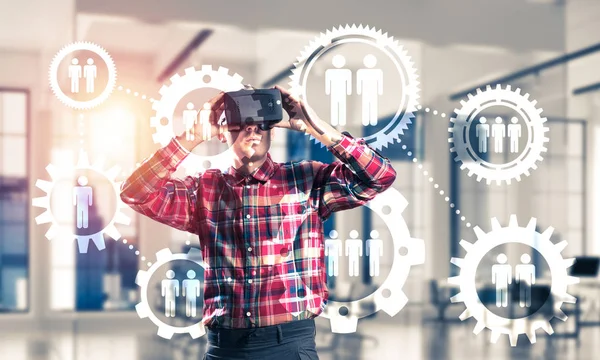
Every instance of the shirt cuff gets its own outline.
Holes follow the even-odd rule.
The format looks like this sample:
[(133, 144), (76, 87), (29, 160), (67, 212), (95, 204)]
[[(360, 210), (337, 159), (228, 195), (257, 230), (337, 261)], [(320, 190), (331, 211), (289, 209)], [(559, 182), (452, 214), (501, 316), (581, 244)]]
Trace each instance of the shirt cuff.
[(164, 147), (160, 149), (158, 153), (160, 154), (161, 162), (167, 169), (172, 170), (176, 170), (178, 166), (190, 153), (189, 151), (182, 147), (182, 146), (176, 138), (172, 138), (172, 140)]
[(344, 130), (342, 133), (343, 136), (340, 140), (329, 147), (328, 148), (336, 157), (342, 161), (351, 157), (358, 158), (362, 153), (370, 154), (368, 153), (373, 152), (380, 157), (389, 161), (389, 159), (381, 154), (376, 150), (370, 147), (363, 138), (354, 138), (351, 134)]

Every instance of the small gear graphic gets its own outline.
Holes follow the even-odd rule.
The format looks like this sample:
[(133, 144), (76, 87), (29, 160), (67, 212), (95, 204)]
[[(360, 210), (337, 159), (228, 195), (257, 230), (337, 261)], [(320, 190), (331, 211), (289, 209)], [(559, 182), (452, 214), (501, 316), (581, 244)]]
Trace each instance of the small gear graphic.
[[(120, 168), (115, 166), (105, 172), (103, 169), (104, 159), (100, 159), (95, 163), (90, 165), (87, 153), (81, 150), (76, 167), (69, 168), (60, 168), (50, 163), (46, 169), (53, 181), (49, 181), (38, 179), (35, 186), (45, 192), (46, 196), (32, 199), (32, 206), (43, 208), (47, 210), (35, 218), (37, 225), (51, 223), (51, 226), (45, 235), (48, 240), (65, 237), (74, 238), (77, 240), (80, 253), (87, 253), (88, 246), (90, 240), (94, 243), (98, 250), (103, 250), (105, 246), (104, 233), (116, 240), (120, 239), (121, 235), (115, 226), (115, 224), (129, 225), (131, 219), (121, 211), (125, 206), (120, 197), (120, 183), (114, 181), (120, 172)], [(114, 216), (102, 230), (90, 235), (78, 235), (73, 233), (72, 229), (66, 229), (59, 224), (52, 210), (51, 203), (51, 195), (56, 184), (60, 180), (65, 178), (72, 177), (77, 170), (92, 170), (105, 177), (111, 184), (114, 191), (116, 210)]]
[[(460, 245), (466, 250), (466, 256), (462, 258), (452, 258), (450, 262), (460, 268), (460, 275), (448, 279), (449, 283), (459, 286), (461, 291), (450, 299), (453, 303), (464, 302), (466, 309), (459, 317), (463, 321), (472, 316), (478, 321), (473, 332), (477, 334), (487, 327), (492, 331), (491, 340), (495, 344), (502, 333), (509, 336), (511, 346), (516, 346), (519, 334), (526, 334), (532, 344), (536, 342), (536, 330), (541, 328), (549, 334), (554, 333), (550, 321), (554, 317), (564, 321), (568, 318), (561, 309), (562, 302), (575, 303), (577, 299), (567, 293), (568, 285), (579, 283), (579, 279), (568, 275), (567, 269), (574, 263), (574, 259), (564, 259), (561, 253), (567, 245), (566, 241), (555, 244), (550, 239), (554, 229), (550, 227), (542, 233), (536, 231), (536, 219), (532, 217), (526, 227), (520, 227), (517, 222), (516, 215), (511, 215), (508, 227), (502, 227), (496, 218), (492, 218), (492, 232), (486, 233), (478, 227), (473, 227), (478, 240), (474, 244), (461, 239)], [(554, 314), (545, 319), (535, 320), (528, 319), (536, 313), (523, 318), (513, 319), (507, 319), (497, 315), (486, 308), (479, 300), (476, 285), (476, 272), (479, 264), (486, 254), (495, 247), (510, 243), (520, 243), (536, 249), (548, 263), (551, 273), (551, 294), (547, 301), (554, 297), (553, 310)]]
[[(409, 203), (399, 191), (393, 188), (389, 188), (364, 205), (379, 216), (389, 228), (393, 243), (394, 259), (389, 274), (379, 288), (369, 295), (359, 300), (345, 302), (329, 300), (326, 304), (306, 286), (298, 274), (286, 274), (290, 279), (285, 279), (287, 284), (293, 276), (298, 284), (292, 289), (288, 289), (288, 293), (281, 298), (280, 302), (293, 314), (292, 309), (305, 308), (314, 313), (324, 306), (321, 316), (330, 320), (332, 332), (337, 333), (351, 333), (357, 330), (358, 319), (371, 315), (381, 310), (394, 317), (407, 303), (408, 299), (402, 289), (407, 279), (412, 266), (423, 264), (425, 259), (424, 240), (411, 238), (408, 227), (401, 214)], [(290, 294), (301, 292), (297, 297)], [(300, 301), (305, 302), (304, 306), (299, 306)], [(374, 303), (374, 310), (368, 306)]]
[(148, 286), (153, 274), (162, 266), (170, 262), (178, 260), (184, 260), (194, 262), (205, 269), (209, 266), (201, 259), (201, 252), (196, 248), (192, 248), (186, 253), (174, 254), (167, 248), (156, 253), (157, 261), (146, 271), (142, 270), (138, 271), (136, 278), (136, 284), (140, 286), (141, 296), (141, 301), (135, 308), (137, 313), (140, 318), (149, 318), (158, 328), (157, 334), (164, 339), (171, 339), (175, 333), (180, 334), (188, 333), (193, 339), (197, 339), (205, 334), (205, 329), (201, 319), (193, 325), (182, 327), (171, 326), (163, 322), (156, 316), (151, 308), (151, 302), (148, 298)]
[[(476, 95), (468, 94), (468, 101), (461, 101), (462, 109), (455, 109), (455, 116), (450, 120), (453, 125), (448, 129), (451, 134), (449, 142), (453, 144), (450, 151), (455, 153), (455, 161), (461, 161), (461, 169), (468, 169), (468, 176), (477, 175), (477, 182), (485, 178), (488, 185), (494, 180), (498, 186), (504, 181), (509, 185), (512, 179), (521, 180), (521, 175), (530, 176), (529, 170), (537, 168), (536, 162), (543, 160), (541, 153), (547, 151), (545, 143), (549, 141), (545, 134), (550, 129), (544, 126), (547, 119), (541, 116), (543, 110), (536, 108), (537, 101), (529, 101), (529, 94), (522, 95), (518, 87), (514, 92), (508, 84), (504, 90), (499, 83), (494, 89), (488, 85), (485, 91), (478, 89)], [(469, 138), (469, 128), (478, 113), (492, 106), (502, 106), (510, 108), (521, 114), (527, 125), (528, 135), (527, 146), (516, 159), (505, 164), (493, 164), (482, 159), (472, 149)]]
[[(108, 99), (116, 84), (117, 72), (115, 64), (112, 58), (105, 49), (98, 45), (90, 42), (83, 41), (79, 41), (70, 44), (64, 47), (56, 54), (51, 63), (49, 70), (49, 80), (51, 89), (60, 101), (69, 107), (80, 110), (89, 109), (96, 107)], [(78, 101), (71, 98), (64, 93), (59, 86), (58, 77), (58, 69), (60, 64), (70, 53), (83, 50), (92, 51), (98, 55), (103, 60), (107, 67), (108, 71), (108, 80), (105, 88), (100, 95), (89, 101)]]
[[(161, 98), (153, 103), (153, 110), (157, 113), (151, 118), (150, 125), (157, 130), (153, 137), (153, 142), (165, 147), (174, 136), (173, 119), (176, 108), (178, 104), (184, 96), (195, 90), (206, 88), (211, 88), (226, 92), (244, 89), (243, 79), (239, 74), (229, 75), (229, 69), (220, 66), (216, 71), (211, 65), (203, 65), (200, 70), (190, 67), (186, 69), (183, 76), (177, 74), (170, 78), (171, 82), (169, 86), (164, 85), (159, 92)], [(214, 164), (223, 169), (231, 163), (231, 152), (227, 150), (218, 155), (210, 156), (203, 156), (192, 153), (181, 164), (186, 170), (186, 175), (193, 175), (210, 167)]]
[[(306, 85), (310, 70), (319, 57), (332, 48), (345, 43), (360, 43), (372, 45), (386, 54), (394, 60), (402, 80), (402, 86), (401, 103), (393, 117), (385, 127), (374, 134), (364, 137), (366, 142), (378, 150), (393, 144), (395, 140), (400, 141), (400, 137), (412, 122), (418, 104), (419, 94), (419, 83), (416, 69), (411, 58), (398, 41), (379, 30), (361, 25), (346, 25), (326, 31), (307, 45), (295, 62), (290, 77), (290, 93), (295, 97), (308, 103)], [(309, 136), (316, 143), (320, 143), (315, 137)]]

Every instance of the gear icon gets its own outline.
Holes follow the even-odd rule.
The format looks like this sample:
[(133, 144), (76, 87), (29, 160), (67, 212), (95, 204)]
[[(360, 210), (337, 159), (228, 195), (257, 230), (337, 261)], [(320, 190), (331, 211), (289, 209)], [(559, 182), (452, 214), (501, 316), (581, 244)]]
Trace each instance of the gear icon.
[[(112, 58), (105, 49), (98, 45), (90, 42), (83, 41), (79, 41), (70, 44), (64, 47), (56, 54), (51, 63), (49, 70), (49, 80), (51, 89), (56, 96), (61, 102), (70, 107), (79, 110), (90, 109), (95, 107), (106, 101), (114, 89), (116, 82), (117, 72), (115, 64)], [(103, 60), (106, 65), (108, 73), (108, 79), (107, 84), (102, 93), (93, 99), (86, 101), (78, 101), (71, 98), (64, 93), (60, 87), (58, 80), (58, 69), (62, 61), (71, 53), (85, 50), (90, 51), (95, 53)]]
[[(509, 336), (511, 346), (516, 346), (519, 334), (526, 334), (532, 344), (536, 342), (536, 330), (541, 328), (549, 334), (554, 333), (550, 321), (554, 317), (564, 321), (568, 318), (561, 309), (562, 302), (575, 303), (577, 299), (567, 293), (568, 285), (579, 283), (579, 279), (568, 275), (567, 270), (573, 263), (575, 259), (564, 259), (561, 254), (562, 250), (568, 245), (566, 241), (555, 244), (550, 239), (553, 232), (552, 226), (542, 233), (536, 232), (536, 219), (532, 218), (526, 227), (519, 227), (516, 216), (511, 214), (508, 227), (502, 227), (496, 218), (492, 219), (492, 232), (486, 233), (478, 227), (473, 228), (478, 239), (474, 244), (461, 239), (460, 245), (467, 251), (465, 258), (452, 258), (451, 262), (460, 268), (460, 275), (448, 279), (449, 283), (459, 286), (461, 291), (450, 299), (453, 303), (464, 302), (466, 309), (459, 317), (463, 321), (472, 316), (478, 321), (473, 332), (477, 334), (487, 327), (492, 331), (491, 340), (495, 344), (502, 333)], [(542, 255), (549, 265), (552, 279), (551, 288), (551, 294), (545, 302), (554, 297), (553, 314), (544, 319), (538, 320), (529, 320), (535, 313), (523, 318), (513, 319), (507, 319), (497, 315), (486, 308), (479, 300), (476, 285), (476, 272), (479, 264), (489, 251), (498, 246), (509, 243), (520, 243), (534, 248)]]
[[(228, 68), (220, 67), (216, 71), (209, 65), (203, 65), (200, 70), (190, 67), (186, 69), (183, 77), (177, 74), (170, 78), (171, 82), (169, 86), (164, 85), (159, 92), (161, 98), (153, 103), (153, 110), (157, 113), (151, 118), (150, 125), (157, 130), (153, 137), (153, 142), (165, 147), (174, 136), (173, 119), (177, 105), (186, 95), (195, 90), (206, 88), (212, 88), (226, 92), (244, 89), (242, 82), (243, 78), (239, 74), (230, 75)], [(210, 156), (203, 156), (192, 153), (181, 164), (186, 170), (186, 175), (193, 175), (199, 172), (212, 167), (212, 163), (225, 168), (231, 163), (231, 152), (227, 150), (218, 155)]]
[[(45, 192), (46, 196), (32, 199), (32, 206), (39, 207), (47, 210), (35, 218), (37, 225), (51, 223), (51, 226), (45, 235), (48, 240), (63, 237), (76, 238), (80, 253), (87, 253), (89, 243), (89, 239), (94, 243), (98, 250), (103, 250), (105, 246), (104, 233), (116, 240), (120, 239), (121, 235), (115, 226), (115, 224), (129, 225), (131, 219), (121, 211), (125, 206), (120, 197), (120, 183), (115, 182), (115, 178), (120, 174), (120, 167), (115, 166), (105, 172), (103, 169), (104, 159), (99, 159), (95, 164), (90, 164), (87, 154), (81, 150), (76, 167), (62, 169), (50, 163), (46, 168), (53, 181), (49, 181), (38, 179), (35, 186)], [(112, 186), (115, 198), (116, 209), (112, 219), (102, 230), (90, 235), (77, 235), (70, 229), (66, 229), (59, 224), (51, 206), (51, 195), (56, 185), (59, 180), (73, 176), (77, 170), (92, 170), (106, 178)]]
[[(398, 70), (401, 80), (402, 88), (401, 103), (393, 117), (385, 127), (376, 133), (365, 137), (365, 141), (379, 151), (384, 147), (394, 143), (394, 140), (400, 141), (400, 137), (412, 122), (418, 104), (419, 94), (419, 83), (416, 69), (411, 58), (399, 43), (399, 42), (380, 30), (366, 26), (347, 25), (329, 30), (310, 42), (301, 53), (294, 65), (290, 79), (290, 93), (295, 97), (308, 103), (306, 86), (310, 70), (319, 57), (335, 46), (347, 43), (360, 43), (372, 45), (392, 58)], [(317, 143), (321, 143), (311, 135), (310, 138)]]
[[(294, 276), (300, 286), (296, 286), (280, 299), (280, 303), (285, 306), (288, 311), (295, 308), (306, 308), (315, 314), (321, 307), (325, 307), (320, 315), (330, 320), (333, 333), (351, 333), (357, 330), (358, 319), (371, 315), (381, 310), (394, 317), (407, 303), (408, 299), (402, 290), (412, 266), (423, 264), (425, 259), (424, 240), (411, 238), (408, 227), (401, 214), (409, 203), (396, 188), (389, 188), (364, 205), (379, 216), (389, 228), (393, 242), (394, 259), (389, 274), (379, 288), (369, 295), (361, 299), (347, 302), (328, 300), (326, 304), (306, 286), (298, 274), (288, 274), (284, 276)], [(298, 293), (290, 297), (292, 291)], [(374, 308), (368, 308), (370, 304), (374, 304)]]
[(188, 333), (193, 339), (197, 339), (205, 334), (205, 330), (202, 319), (192, 325), (181, 327), (172, 326), (165, 323), (158, 318), (151, 309), (150, 302), (148, 298), (148, 286), (153, 274), (162, 266), (170, 262), (178, 260), (183, 260), (193, 262), (207, 270), (208, 265), (201, 259), (201, 252), (196, 248), (192, 248), (186, 253), (174, 254), (167, 248), (156, 253), (157, 261), (146, 271), (142, 270), (138, 271), (135, 282), (141, 289), (141, 301), (135, 308), (137, 313), (140, 318), (149, 318), (158, 328), (157, 334), (164, 339), (171, 339), (175, 333), (181, 334)]
[[(521, 95), (519, 87), (513, 92), (509, 84), (504, 90), (499, 83), (494, 90), (489, 84), (484, 92), (479, 88), (476, 95), (468, 94), (468, 101), (461, 101), (462, 109), (455, 109), (455, 117), (451, 118), (452, 127), (448, 129), (451, 134), (449, 142), (453, 144), (450, 151), (455, 153), (455, 161), (461, 161), (461, 169), (468, 169), (468, 176), (477, 175), (477, 182), (484, 178), (489, 185), (493, 180), (499, 185), (504, 181), (510, 185), (512, 178), (520, 182), (522, 173), (529, 177), (529, 169), (537, 169), (536, 162), (543, 160), (541, 153), (547, 151), (545, 143), (549, 141), (545, 134), (549, 129), (543, 125), (548, 120), (540, 115), (544, 110), (536, 108), (537, 101), (529, 101), (529, 94)], [(525, 120), (528, 132), (528, 139), (526, 147), (516, 159), (504, 164), (494, 164), (480, 158), (471, 147), (469, 136), (469, 129), (478, 113), (492, 106), (502, 106), (510, 108), (521, 114), (521, 118)]]

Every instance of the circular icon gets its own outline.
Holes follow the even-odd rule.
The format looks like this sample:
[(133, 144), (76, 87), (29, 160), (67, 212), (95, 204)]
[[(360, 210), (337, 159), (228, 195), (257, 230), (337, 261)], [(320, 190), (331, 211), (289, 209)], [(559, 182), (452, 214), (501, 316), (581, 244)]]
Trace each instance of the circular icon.
[[(474, 244), (461, 239), (460, 245), (466, 250), (466, 256), (462, 258), (452, 258), (451, 262), (460, 268), (460, 275), (448, 279), (449, 283), (458, 286), (461, 292), (451, 298), (451, 302), (464, 302), (466, 309), (459, 317), (463, 321), (470, 317), (476, 318), (477, 323), (473, 332), (477, 334), (487, 327), (492, 331), (491, 341), (495, 343), (503, 333), (508, 335), (512, 346), (516, 346), (519, 334), (526, 334), (532, 344), (536, 341), (535, 330), (542, 328), (549, 334), (553, 332), (550, 320), (555, 317), (565, 321), (568, 317), (560, 310), (563, 302), (575, 303), (576, 299), (567, 293), (568, 285), (578, 283), (580, 279), (568, 275), (567, 269), (573, 264), (573, 259), (565, 260), (561, 254), (567, 244), (566, 240), (556, 244), (550, 240), (553, 230), (549, 228), (541, 234), (536, 229), (536, 219), (532, 218), (526, 227), (518, 226), (516, 215), (511, 215), (508, 227), (502, 227), (496, 218), (492, 218), (492, 232), (486, 233), (478, 227), (473, 228), (478, 239)], [(548, 265), (551, 275), (550, 295), (544, 304), (539, 305), (537, 311), (523, 317), (507, 318), (496, 314), (483, 305), (478, 293), (477, 276), (477, 269), (482, 259), (491, 251), (499, 246), (512, 243), (521, 244), (534, 249), (541, 254)], [(503, 267), (508, 266), (506, 256), (496, 256), (496, 265), (501, 265), (492, 270), (498, 278), (504, 276), (509, 271)], [(501, 298), (499, 304), (501, 308), (508, 303), (502, 291), (505, 290), (503, 284), (509, 281), (507, 276), (504, 282), (500, 282), (498, 294)], [(531, 258), (521, 257), (521, 264), (529, 268)], [(550, 307), (551, 311), (547, 314), (541, 314), (539, 309)], [(551, 299), (551, 305), (547, 305)]]
[[(358, 300), (350, 301), (341, 301), (327, 300), (326, 307), (323, 299), (310, 288), (303, 279), (301, 274), (296, 271), (282, 275), (287, 290), (280, 299), (280, 303), (291, 313), (296, 316), (295, 311), (305, 309), (316, 314), (320, 312), (322, 316), (330, 320), (333, 333), (351, 333), (357, 330), (358, 319), (371, 315), (381, 310), (394, 317), (407, 303), (408, 299), (402, 289), (407, 280), (411, 267), (424, 263), (425, 253), (423, 240), (411, 238), (408, 227), (401, 215), (408, 203), (404, 197), (394, 188), (390, 188), (364, 204), (382, 219), (389, 229), (393, 246), (393, 261), (388, 276), (374, 292)], [(309, 259), (293, 259), (294, 249), (289, 252), (292, 263), (313, 263), (319, 256), (321, 249), (310, 253), (311, 248), (310, 243), (306, 247), (310, 252), (303, 254)], [(329, 251), (339, 251), (335, 239), (329, 242)], [(358, 238), (358, 234), (353, 233), (349, 239)], [(309, 234), (309, 237), (318, 237), (318, 234)], [(311, 274), (311, 269), (302, 269)], [(289, 261), (282, 257), (280, 261)], [(369, 235), (378, 235), (376, 232)]]
[[(156, 253), (157, 261), (146, 271), (142, 270), (138, 272), (135, 280), (141, 291), (141, 301), (136, 306), (136, 312), (140, 318), (148, 318), (159, 328), (157, 333), (161, 338), (170, 339), (175, 333), (179, 334), (188, 333), (194, 339), (198, 338), (205, 334), (202, 316), (198, 316), (197, 309), (197, 302), (202, 299), (199, 295), (202, 288), (199, 278), (203, 278), (199, 272), (207, 268), (207, 264), (201, 260), (201, 252), (195, 248), (191, 248), (188, 253), (174, 254), (167, 248)], [(185, 316), (191, 320), (192, 325), (180, 326), (174, 326), (167, 323), (167, 319), (175, 317), (178, 313), (177, 309), (185, 306)], [(152, 292), (151, 287), (153, 276), (160, 277), (160, 281), (155, 284), (160, 288), (160, 292)], [(199, 271), (183, 266), (181, 270), (177, 266), (179, 262), (191, 263)], [(151, 301), (149, 293), (160, 295), (160, 301)], [(158, 302), (161, 313), (160, 318), (152, 307)], [(180, 297), (183, 301), (177, 301)]]
[[(157, 130), (153, 137), (153, 142), (166, 146), (175, 135), (174, 128), (175, 113), (178, 104), (187, 95), (196, 90), (209, 88), (226, 92), (240, 90), (245, 86), (241, 83), (243, 79), (239, 74), (230, 75), (228, 68), (220, 67), (215, 70), (209, 65), (203, 65), (199, 71), (192, 67), (185, 69), (185, 74), (171, 77), (171, 84), (163, 86), (160, 90), (161, 98), (153, 103), (153, 109), (156, 113), (151, 119), (151, 126)], [(192, 153), (180, 164), (186, 169), (186, 174), (193, 175), (215, 166), (221, 167), (231, 163), (232, 158), (229, 149), (217, 155), (204, 156)], [(189, 111), (192, 121), (203, 114), (193, 109), (199, 106), (204, 107), (204, 104), (187, 103), (182, 117), (185, 122)]]
[[(411, 122), (418, 105), (419, 91), (419, 82), (413, 62), (404, 49), (397, 41), (378, 30), (369, 27), (345, 25), (326, 32), (310, 43), (302, 52), (292, 71), (290, 93), (312, 107), (311, 98), (328, 98), (329, 108), (313, 108), (325, 118), (329, 118), (332, 126), (344, 126), (355, 117), (353, 112), (348, 111), (348, 104), (357, 103), (361, 104), (360, 121), (354, 120), (353, 123), (361, 123), (365, 130), (364, 138), (367, 144), (379, 150), (398, 140)], [(384, 115), (378, 110), (384, 108), (378, 104), (387, 99), (400, 103), (389, 119), (379, 120)], [(356, 67), (360, 68), (354, 74), (348, 67)], [(396, 70), (388, 73), (382, 69), (392, 69)], [(309, 136), (317, 143), (316, 138)]]
[(521, 95), (519, 88), (512, 92), (509, 84), (505, 89), (498, 85), (493, 89), (489, 85), (485, 91), (478, 89), (475, 95), (469, 94), (468, 101), (461, 101), (462, 109), (455, 109), (455, 117), (451, 117), (450, 137), (449, 141), (452, 145), (450, 151), (455, 153), (455, 161), (461, 161), (461, 169), (468, 169), (468, 176), (477, 175), (477, 180), (486, 179), (487, 185), (494, 181), (499, 185), (504, 181), (509, 185), (512, 179), (521, 180), (521, 175), (529, 176), (529, 170), (537, 167), (536, 162), (542, 161), (542, 153), (546, 151), (545, 143), (549, 141), (545, 134), (550, 130), (544, 126), (547, 119), (541, 116), (542, 109), (536, 108), (536, 101), (529, 101), (529, 94)]
[[(105, 49), (91, 42), (79, 41), (66, 46), (57, 53), (51, 63), (49, 71), (49, 80), (51, 89), (58, 99), (66, 105), (75, 109), (90, 109), (97, 106), (107, 100), (116, 85), (116, 68), (112, 58)], [(68, 79), (67, 84), (61, 85), (59, 79)]]
[[(121, 211), (125, 206), (120, 197), (120, 183), (114, 181), (121, 171), (117, 165), (106, 171), (102, 168), (103, 160), (90, 164), (87, 154), (82, 151), (79, 155), (77, 165), (69, 168), (60, 168), (50, 163), (46, 168), (51, 177), (51, 181), (38, 179), (35, 186), (44, 191), (46, 196), (32, 199), (32, 205), (46, 209), (46, 211), (35, 218), (36, 224), (52, 223), (45, 235), (48, 240), (61, 237), (76, 238), (78, 245), (79, 253), (87, 253), (89, 241), (93, 242), (98, 250), (103, 250), (105, 246), (104, 233), (117, 241), (122, 236), (115, 226), (117, 224), (129, 225), (131, 219)], [(113, 192), (114, 214), (109, 222), (104, 226), (98, 219), (96, 207), (96, 195), (93, 188), (88, 184), (90, 172), (102, 178), (106, 182)], [(70, 181), (65, 191), (56, 191), (59, 187), (64, 190), (63, 184), (58, 183), (64, 180)], [(75, 210), (76, 220), (76, 229), (73, 230), (72, 218), (73, 210)], [(65, 223), (59, 216), (67, 213), (69, 221)], [(68, 206), (59, 206), (59, 213), (54, 208), (54, 202)]]

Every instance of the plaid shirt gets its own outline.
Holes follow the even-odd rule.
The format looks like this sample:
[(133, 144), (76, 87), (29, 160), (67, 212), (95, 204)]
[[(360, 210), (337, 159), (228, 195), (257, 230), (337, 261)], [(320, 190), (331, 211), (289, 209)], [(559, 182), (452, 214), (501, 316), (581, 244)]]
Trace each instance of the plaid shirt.
[(212, 168), (200, 174), (182, 179), (170, 178), (173, 172), (189, 153), (175, 139), (146, 160), (122, 185), (121, 199), (136, 211), (157, 221), (198, 235), (203, 258), (208, 265), (204, 273), (204, 297), (203, 324), (209, 327), (236, 328), (262, 327), (301, 319), (314, 318), (322, 312), (328, 297), (325, 266), (323, 222), (334, 212), (361, 206), (392, 185), (397, 175), (389, 160), (368, 146), (363, 139), (355, 139), (345, 132), (342, 139), (328, 148), (340, 161), (330, 164), (314, 161), (275, 163), (268, 152), (266, 161), (250, 175), (244, 176), (232, 166), (224, 172)]

